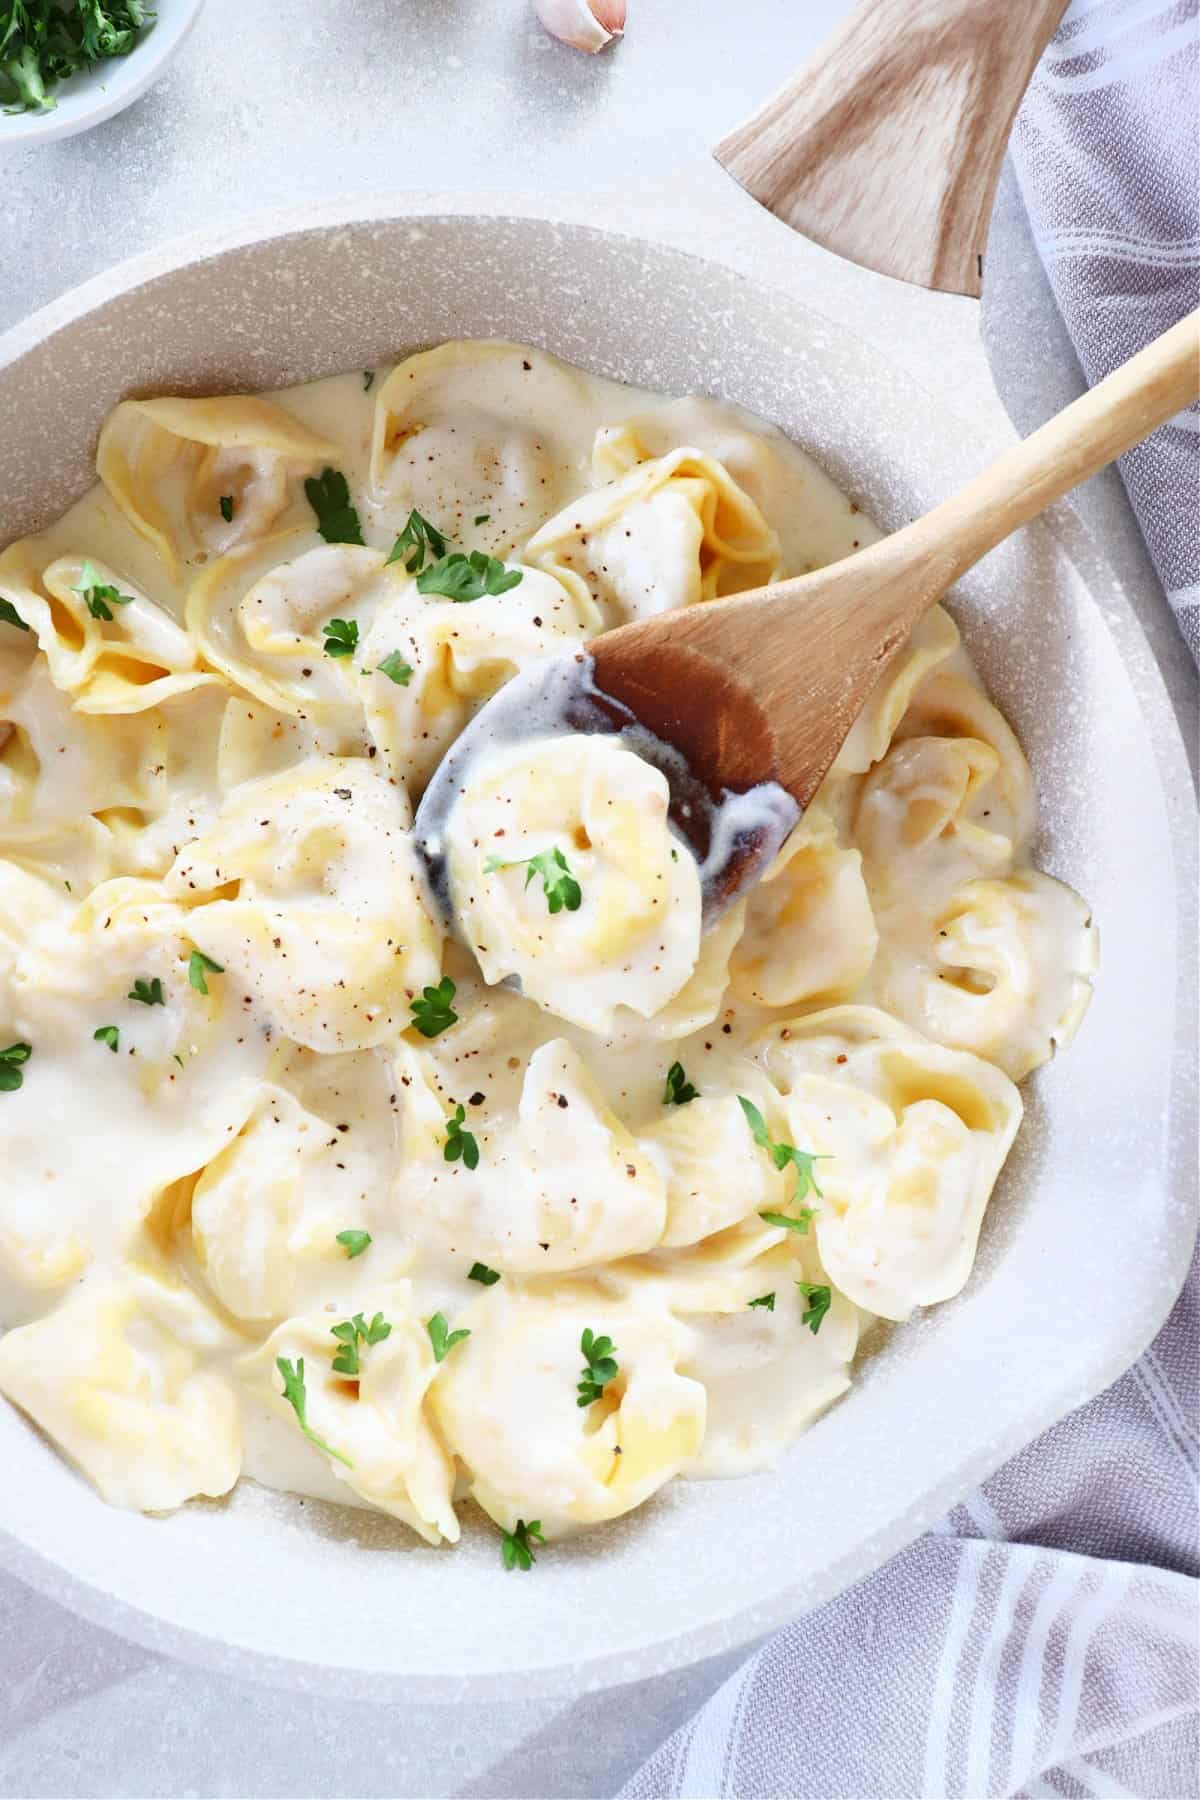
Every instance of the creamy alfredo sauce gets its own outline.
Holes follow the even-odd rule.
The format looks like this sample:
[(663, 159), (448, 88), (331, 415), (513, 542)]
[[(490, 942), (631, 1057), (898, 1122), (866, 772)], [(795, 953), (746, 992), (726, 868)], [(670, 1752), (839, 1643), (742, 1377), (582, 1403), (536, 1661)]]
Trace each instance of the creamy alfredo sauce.
[[(628, 1511), (673, 1476), (735, 1474), (762, 1467), (847, 1387), (862, 1326), (950, 1297), (968, 1278), (982, 1213), (1021, 1116), (1017, 1082), (1070, 1037), (1086, 1005), (1095, 944), (1084, 903), (1027, 863), (1035, 809), (1027, 764), (939, 607), (925, 620), (858, 722), (821, 792), (758, 889), (701, 935), (699, 871), (667, 821), (663, 778), (612, 739), (518, 740), (481, 764), (447, 827), (449, 871), (470, 949), (446, 939), (411, 838), (412, 809), (443, 754), (504, 680), (629, 618), (730, 593), (845, 556), (876, 532), (807, 458), (770, 428), (710, 399), (667, 400), (589, 376), (531, 348), (467, 342), (258, 400), (126, 402), (101, 435), (97, 486), (52, 527), (0, 560), (0, 1054), (0, 1328), (0, 1390), (38, 1422), (113, 1503), (156, 1510), (227, 1491), (239, 1477), (389, 1511), (433, 1542), (458, 1537), (457, 1504), (473, 1497), (505, 1532), (536, 1518), (548, 1538)], [(421, 589), (445, 549), (495, 558), (476, 598)], [(386, 560), (414, 509), (435, 531)]]

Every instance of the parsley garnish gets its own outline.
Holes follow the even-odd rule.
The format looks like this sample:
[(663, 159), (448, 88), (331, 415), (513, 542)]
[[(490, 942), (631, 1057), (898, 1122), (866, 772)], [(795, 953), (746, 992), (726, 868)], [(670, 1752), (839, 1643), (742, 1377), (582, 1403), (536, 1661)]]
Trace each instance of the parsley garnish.
[(775, 1290), (749, 1301), (750, 1309), (759, 1308), (773, 1312), (775, 1305)]
[(0, 8), (0, 111), (7, 113), (47, 112), (57, 105), (51, 91), (60, 81), (92, 66), (96, 61), (127, 55), (139, 40), (142, 30), (155, 24), (155, 15), (142, 0), (76, 0), (68, 5), (62, 0), (13, 0)]
[(476, 1260), (468, 1273), (468, 1279), (489, 1287), (500, 1281), (501, 1277), (500, 1272), (492, 1269)]
[(117, 1053), (119, 1046), (119, 1029), (114, 1025), (105, 1025), (96, 1029), (93, 1034), (93, 1040), (106, 1043), (111, 1052)]
[(326, 466), (319, 478), (311, 477), (305, 481), (305, 494), (317, 518), (317, 530), (326, 542), (362, 545), (364, 541), (358, 514), (350, 499), (347, 480), (342, 472)]
[(480, 551), (473, 551), (469, 554), (457, 552), (442, 556), (417, 576), (418, 592), (444, 596), (455, 602), (474, 601), (486, 596), (498, 596), (519, 584), (524, 577), (521, 569), (507, 570), (503, 562)]
[(505, 1569), (510, 1571), (515, 1568), (525, 1571), (530, 1570), (536, 1558), (531, 1547), (531, 1539), (543, 1544), (545, 1540), (538, 1520), (528, 1522), (519, 1519), (513, 1532), (502, 1532), (502, 1556)]
[(350, 1468), (354, 1466), (350, 1459), (332, 1448), (309, 1427), (306, 1416), (307, 1400), (304, 1371), (305, 1363), (301, 1356), (294, 1366), (289, 1359), (276, 1358), (276, 1367), (283, 1380), (283, 1396), (294, 1410), (301, 1429), (313, 1444), (325, 1453)]
[(818, 1333), (831, 1304), (831, 1286), (797, 1281), (796, 1284), (807, 1301), (802, 1317), (802, 1324), (807, 1324), (814, 1335)]
[(791, 1164), (795, 1167), (798, 1179), (796, 1198), (803, 1199), (810, 1190), (820, 1198), (824, 1198), (813, 1173), (813, 1163), (827, 1158), (802, 1151), (787, 1142), (773, 1142), (768, 1133), (761, 1112), (746, 1097), (738, 1095), (739, 1102), (757, 1144), (771, 1156), (776, 1168), (781, 1171)]
[(414, 672), (413, 667), (404, 658), (399, 649), (391, 652), (377, 666), (377, 672), (383, 673), (396, 685), (407, 686)]
[(332, 1362), (333, 1371), (356, 1379), (361, 1373), (360, 1343), (372, 1346), (390, 1336), (393, 1327), (378, 1311), (368, 1324), (361, 1312), (331, 1328), (331, 1333), (340, 1343)]
[(561, 851), (556, 847), (527, 858), (507, 861), (491, 854), (482, 866), (485, 874), (508, 868), (527, 866), (525, 889), (540, 874), (550, 914), (556, 914), (565, 909), (570, 912), (579, 910), (582, 898), (580, 885), (571, 873), (567, 862)]
[(596, 1337), (590, 1329), (584, 1329), (581, 1340), (581, 1349), (586, 1361), (578, 1386), (578, 1407), (586, 1407), (602, 1396), (605, 1386), (618, 1374), (618, 1364), (613, 1354), (615, 1347), (609, 1336)]
[(456, 991), (456, 983), (447, 975), (437, 985), (424, 987), (422, 998), (414, 999), (410, 1004), (413, 1025), (426, 1039), (432, 1039), (456, 1023), (458, 1018), (451, 1005)]
[(219, 508), (222, 519), (226, 522), (232, 522), (234, 510), (234, 500), (232, 496), (221, 496), (219, 502)]
[(326, 654), (334, 658), (351, 657), (358, 646), (359, 627), (357, 621), (334, 618), (326, 622), (323, 628), (324, 640), (323, 647)]
[(21, 1066), (28, 1061), (32, 1053), (32, 1046), (25, 1042), (15, 1042), (0, 1052), (0, 1091), (15, 1091), (23, 1085), (23, 1075)]
[(447, 1132), (444, 1148), (444, 1158), (448, 1163), (461, 1159), (469, 1170), (474, 1170), (479, 1164), (479, 1151), (477, 1141), (471, 1132), (463, 1129), (466, 1114), (464, 1107), (459, 1103), (454, 1113), (446, 1122)]
[(353, 1259), (364, 1253), (372, 1241), (371, 1235), (365, 1230), (347, 1229), (336, 1234), (336, 1241), (345, 1248), (348, 1259)]
[(155, 976), (149, 983), (143, 978), (136, 979), (133, 988), (125, 997), (147, 1005), (165, 1005), (165, 996), (161, 979)]
[(413, 508), (410, 512), (406, 525), (397, 537), (385, 565), (402, 560), (408, 573), (415, 574), (422, 569), (426, 553), (433, 559), (445, 558), (446, 554), (446, 540), (439, 530)]
[(206, 973), (224, 973), (224, 967), (198, 950), (193, 950), (189, 958), (188, 977), (190, 986), (201, 994), (207, 996), (209, 992), (206, 979)]
[(777, 1227), (803, 1235), (807, 1235), (814, 1216), (814, 1209), (802, 1205), (795, 1216), (772, 1211), (761, 1211), (758, 1216), (765, 1222), (772, 1226)]
[(375, 370), (367, 370), (363, 372), (363, 392), (369, 392), (373, 384), (375, 377)]
[(458, 1342), (463, 1341), (471, 1335), (469, 1329), (461, 1328), (450, 1332), (445, 1316), (438, 1311), (427, 1321), (427, 1330), (437, 1364), (443, 1362), (448, 1353)]
[(23, 620), (9, 601), (0, 598), (0, 622), (5, 622), (27, 632), (31, 629), (29, 625)]
[(122, 593), (116, 586), (102, 582), (97, 571), (89, 561), (84, 560), (81, 566), (79, 583), (73, 585), (72, 590), (82, 596), (91, 615), (103, 621), (112, 622), (114, 616), (111, 610), (111, 604), (123, 606), (133, 604), (133, 596)]
[(669, 1068), (666, 1079), (663, 1101), (665, 1105), (685, 1105), (698, 1097), (698, 1090), (687, 1079), (682, 1065), (677, 1061)]
[(477, 526), (489, 521), (491, 517), (490, 513), (483, 513), (474, 517), (473, 524)]

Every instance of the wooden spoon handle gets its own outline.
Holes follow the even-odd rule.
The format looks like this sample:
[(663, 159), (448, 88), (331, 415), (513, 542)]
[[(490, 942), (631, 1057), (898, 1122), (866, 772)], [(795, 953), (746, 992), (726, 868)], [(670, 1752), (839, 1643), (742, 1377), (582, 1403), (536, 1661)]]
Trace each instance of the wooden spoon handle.
[(865, 0), (811, 62), (714, 148), (717, 160), (769, 210), (815, 242), (864, 266), (929, 288), (976, 296), (981, 292), (983, 253), (998, 175), (1014, 116), (1035, 65), (1065, 10), (1067, 0)]
[(886, 541), (893, 555), (915, 557), (934, 553), (952, 569), (947, 582), (957, 578), (994, 546), (1195, 401), (1200, 393), (1200, 310), (1186, 316), (1021, 442), (1009, 449), (964, 488)]

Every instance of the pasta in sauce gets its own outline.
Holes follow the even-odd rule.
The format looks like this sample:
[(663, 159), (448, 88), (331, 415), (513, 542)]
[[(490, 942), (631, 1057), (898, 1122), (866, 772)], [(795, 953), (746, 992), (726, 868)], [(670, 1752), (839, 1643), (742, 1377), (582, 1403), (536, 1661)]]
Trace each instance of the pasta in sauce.
[(531, 739), (482, 758), (447, 823), (447, 868), (463, 939), (448, 938), (410, 835), (414, 806), (439, 759), (488, 697), (518, 671), (631, 618), (736, 592), (840, 558), (877, 533), (811, 461), (769, 427), (711, 399), (666, 400), (590, 376), (534, 349), (491, 341), (446, 344), (369, 378), (351, 373), (273, 396), (124, 402), (103, 429), (96, 486), (55, 525), (0, 555), (0, 1385), (114, 1505), (157, 1511), (228, 1492), (240, 1478), (384, 1510), (432, 1544), (458, 1539), (460, 1503), (472, 1498), (518, 1546), (620, 1516), (673, 1479), (762, 1469), (849, 1386), (863, 1329), (950, 1297), (968, 1280), (983, 1213), (1022, 1116), (1017, 1083), (1072, 1037), (1088, 1001), (1096, 940), (1085, 903), (1028, 862), (1035, 813), (1030, 770), (941, 607), (930, 613), (869, 702), (817, 797), (760, 885), (702, 936), (697, 865), (668, 823), (664, 779), (613, 738)]

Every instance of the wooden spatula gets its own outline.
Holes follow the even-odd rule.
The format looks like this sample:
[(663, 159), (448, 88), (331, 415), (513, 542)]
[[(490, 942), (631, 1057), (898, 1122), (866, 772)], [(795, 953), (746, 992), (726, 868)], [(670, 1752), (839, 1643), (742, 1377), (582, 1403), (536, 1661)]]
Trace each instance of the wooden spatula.
[[(441, 824), (465, 780), (469, 762), (485, 744), (565, 730), (618, 730), (662, 768), (670, 786), (673, 818), (705, 864), (706, 911), (710, 918), (759, 874), (819, 786), (871, 691), (924, 612), (991, 548), (1196, 399), (1200, 389), (1200, 313), (1192, 313), (925, 516), (852, 556), (810, 574), (729, 598), (656, 615), (605, 634), (589, 644), (588, 654), (536, 666), (508, 685), (482, 709), (436, 773), (417, 814), (416, 829), (438, 884)], [(761, 797), (757, 810), (740, 802), (748, 794)]]

